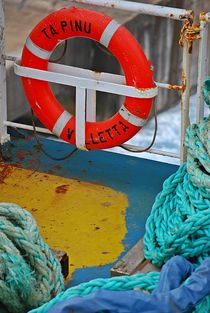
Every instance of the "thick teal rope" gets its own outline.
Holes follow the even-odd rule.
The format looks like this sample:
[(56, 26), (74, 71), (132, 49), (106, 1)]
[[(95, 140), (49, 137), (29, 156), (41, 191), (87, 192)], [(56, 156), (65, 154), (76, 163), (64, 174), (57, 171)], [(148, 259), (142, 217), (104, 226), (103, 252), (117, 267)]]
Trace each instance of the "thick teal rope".
[(41, 307), (30, 311), (29, 313), (46, 313), (52, 307), (57, 303), (70, 298), (77, 296), (84, 296), (97, 291), (97, 290), (102, 289), (117, 291), (121, 291), (132, 290), (137, 288), (143, 289), (148, 291), (152, 291), (155, 287), (159, 279), (159, 273), (149, 273), (147, 274), (139, 274), (132, 276), (122, 276), (105, 279), (97, 279), (90, 281), (86, 283), (83, 283), (75, 287), (70, 288), (63, 292), (55, 298)]
[(181, 255), (198, 263), (206, 257), (210, 256), (210, 168), (210, 116), (202, 121), (199, 125), (192, 125), (187, 132), (185, 143), (188, 148), (188, 156), (187, 163), (180, 167), (178, 171), (164, 182), (163, 189), (156, 199), (149, 217), (146, 224), (146, 232), (144, 237), (145, 251), (145, 256), (154, 263), (160, 266), (170, 258), (175, 255)]
[(39, 233), (36, 223), (31, 214), (18, 206), (10, 203), (1, 203), (0, 206), (0, 302), (10, 313), (23, 313), (48, 301), (62, 291), (64, 287), (64, 283), (59, 262), (55, 257), (48, 246), (44, 242)]
[[(192, 126), (188, 128), (185, 141), (188, 151), (187, 163), (180, 167), (178, 171), (164, 182), (162, 191), (158, 195), (146, 224), (146, 232), (144, 237), (145, 251), (145, 256), (154, 263), (160, 266), (174, 255), (181, 255), (195, 263), (199, 263), (205, 258), (210, 256), (210, 159), (210, 114), (209, 117), (204, 119), (200, 124)], [(210, 312), (210, 296), (208, 296), (196, 308), (193, 312), (200, 313)], [(204, 89), (206, 102), (210, 105), (210, 93), (206, 88)], [(210, 89), (210, 80), (204, 84)]]

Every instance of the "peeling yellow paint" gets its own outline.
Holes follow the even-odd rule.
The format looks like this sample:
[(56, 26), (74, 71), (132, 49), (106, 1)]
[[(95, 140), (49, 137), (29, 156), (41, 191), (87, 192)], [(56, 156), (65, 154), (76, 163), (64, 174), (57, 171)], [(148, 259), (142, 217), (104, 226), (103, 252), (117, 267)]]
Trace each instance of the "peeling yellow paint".
[(6, 175), (0, 181), (0, 202), (13, 202), (30, 211), (36, 219), (40, 229), (41, 233), (46, 241), (51, 247), (61, 249), (67, 252), (70, 257), (70, 274), (77, 268), (91, 266), (100, 266), (115, 261), (124, 248), (123, 247), (122, 241), (126, 233), (126, 226), (125, 215), (128, 204), (127, 196), (123, 194), (105, 186), (69, 179), (53, 175), (35, 172), (10, 166), (5, 172), (5, 166), (0, 165), (0, 175), (2, 171)]

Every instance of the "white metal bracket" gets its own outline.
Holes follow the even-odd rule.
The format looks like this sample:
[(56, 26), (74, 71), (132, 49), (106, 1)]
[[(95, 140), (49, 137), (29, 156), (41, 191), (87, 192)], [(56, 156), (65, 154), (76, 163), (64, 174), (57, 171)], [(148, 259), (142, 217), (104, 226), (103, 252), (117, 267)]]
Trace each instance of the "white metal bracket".
[(145, 98), (147, 99), (155, 97), (158, 93), (158, 87), (156, 86), (152, 88), (137, 88), (125, 85), (125, 78), (119, 75), (115, 75), (118, 79), (114, 80), (113, 78), (113, 74), (103, 73), (98, 73), (91, 71), (59, 64), (49, 63), (48, 70), (49, 71), (20, 66), (18, 62), (14, 64), (14, 72), (20, 76), (67, 85), (76, 87), (76, 115), (75, 119), (76, 123), (76, 145), (79, 149), (88, 151), (85, 144), (85, 127), (86, 121), (95, 121), (96, 117), (96, 91), (101, 91), (109, 93), (137, 98)]

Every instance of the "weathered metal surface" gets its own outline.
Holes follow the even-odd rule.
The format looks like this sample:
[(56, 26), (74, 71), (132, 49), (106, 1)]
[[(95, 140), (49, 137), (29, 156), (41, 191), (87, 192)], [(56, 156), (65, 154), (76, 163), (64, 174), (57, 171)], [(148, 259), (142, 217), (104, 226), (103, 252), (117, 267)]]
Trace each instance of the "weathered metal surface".
[(146, 273), (152, 271), (160, 271), (160, 268), (159, 268), (151, 263), (150, 261), (145, 259), (144, 252), (144, 248), (143, 239), (140, 239), (136, 244), (136, 245), (129, 250), (127, 254), (114, 265), (111, 270), (111, 276), (131, 275), (139, 273)]
[(143, 241), (141, 238), (133, 248), (129, 250), (127, 254), (121, 259), (117, 262), (111, 270), (111, 276), (131, 275), (135, 273), (141, 266), (143, 263), (145, 259), (143, 250), (144, 244), (143, 246)]
[[(105, 265), (114, 261), (124, 249), (122, 242), (127, 230), (125, 224), (126, 208), (128, 207), (127, 196), (123, 193), (99, 184), (95, 184), (66, 178), (46, 173), (40, 173), (36, 171), (23, 169), (17, 166), (3, 165), (0, 164), (0, 202), (11, 202), (16, 203), (33, 214), (38, 224), (41, 233), (46, 242), (54, 249), (60, 249), (66, 252), (70, 257), (69, 271), (71, 275), (77, 269), (83, 267)], [(23, 150), (17, 151), (17, 158), (22, 162), (27, 159), (30, 154)], [(66, 258), (63, 258), (63, 263), (66, 267)], [(29, 164), (37, 166), (34, 163), (30, 162)]]
[(187, 158), (187, 150), (184, 144), (185, 137), (187, 128), (190, 124), (189, 113), (190, 93), (190, 86), (191, 66), (191, 52), (189, 48), (190, 43), (186, 40), (184, 40), (183, 47), (183, 55), (182, 76), (182, 84), (183, 88), (181, 98), (181, 125), (180, 146), (180, 160), (181, 164), (185, 162)]
[[(56, 243), (50, 246), (57, 247), (69, 253), (70, 259), (70, 273), (75, 267), (79, 268), (74, 272), (71, 284), (77, 284), (83, 281), (99, 277), (108, 277), (110, 268), (142, 237), (145, 230), (144, 226), (155, 198), (166, 178), (177, 170), (177, 166), (101, 151), (82, 152), (78, 151), (69, 159), (57, 162), (50, 160), (40, 151), (31, 135), (21, 131), (22, 138), (15, 138), (4, 147), (10, 159), (9, 164), (2, 163), (0, 191), (0, 201), (16, 202), (24, 207), (31, 207), (31, 211), (35, 216), (39, 215), (38, 222), (49, 244), (52, 240)], [(47, 152), (56, 157), (60, 157), (70, 152), (74, 147), (58, 141), (41, 138), (40, 140)], [(62, 234), (55, 235), (59, 226)], [(128, 203), (124, 202), (126, 196)], [(62, 215), (60, 218), (55, 214)], [(66, 226), (62, 225), (63, 220)]]
[(160, 272), (160, 268), (151, 263), (150, 261), (146, 260), (142, 265), (141, 269), (136, 271), (135, 274), (141, 273), (156, 272)]
[(173, 90), (179, 91), (183, 91), (184, 87), (182, 84), (182, 86), (173, 84), (174, 85), (170, 84), (169, 83), (168, 89)]

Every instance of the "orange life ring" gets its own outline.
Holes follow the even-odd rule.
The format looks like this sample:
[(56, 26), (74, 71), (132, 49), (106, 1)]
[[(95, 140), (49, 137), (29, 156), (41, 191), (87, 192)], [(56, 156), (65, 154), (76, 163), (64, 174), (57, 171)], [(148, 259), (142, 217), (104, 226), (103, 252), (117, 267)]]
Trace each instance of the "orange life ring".
[[(49, 15), (42, 20), (32, 31), (27, 39), (23, 50), (21, 64), (23, 66), (44, 70), (48, 70), (48, 62), (51, 54), (59, 42), (74, 37), (85, 37), (99, 42), (108, 48), (117, 59), (122, 67), (126, 80), (126, 84), (138, 88), (154, 88), (153, 73), (150, 63), (147, 59), (142, 49), (136, 40), (126, 28), (119, 24), (110, 17), (98, 12), (76, 8), (64, 8)], [(86, 122), (86, 146), (88, 150), (97, 149), (104, 149), (119, 145), (133, 137), (142, 127), (148, 117), (152, 104), (152, 99), (145, 99), (126, 97), (124, 105), (120, 109), (114, 116), (104, 121), (96, 122)], [(72, 144), (75, 144), (75, 117), (63, 109), (62, 105), (58, 102), (53, 93), (48, 82), (24, 77), (22, 77), (25, 92), (29, 102), (34, 112), (44, 125), (59, 137)]]

